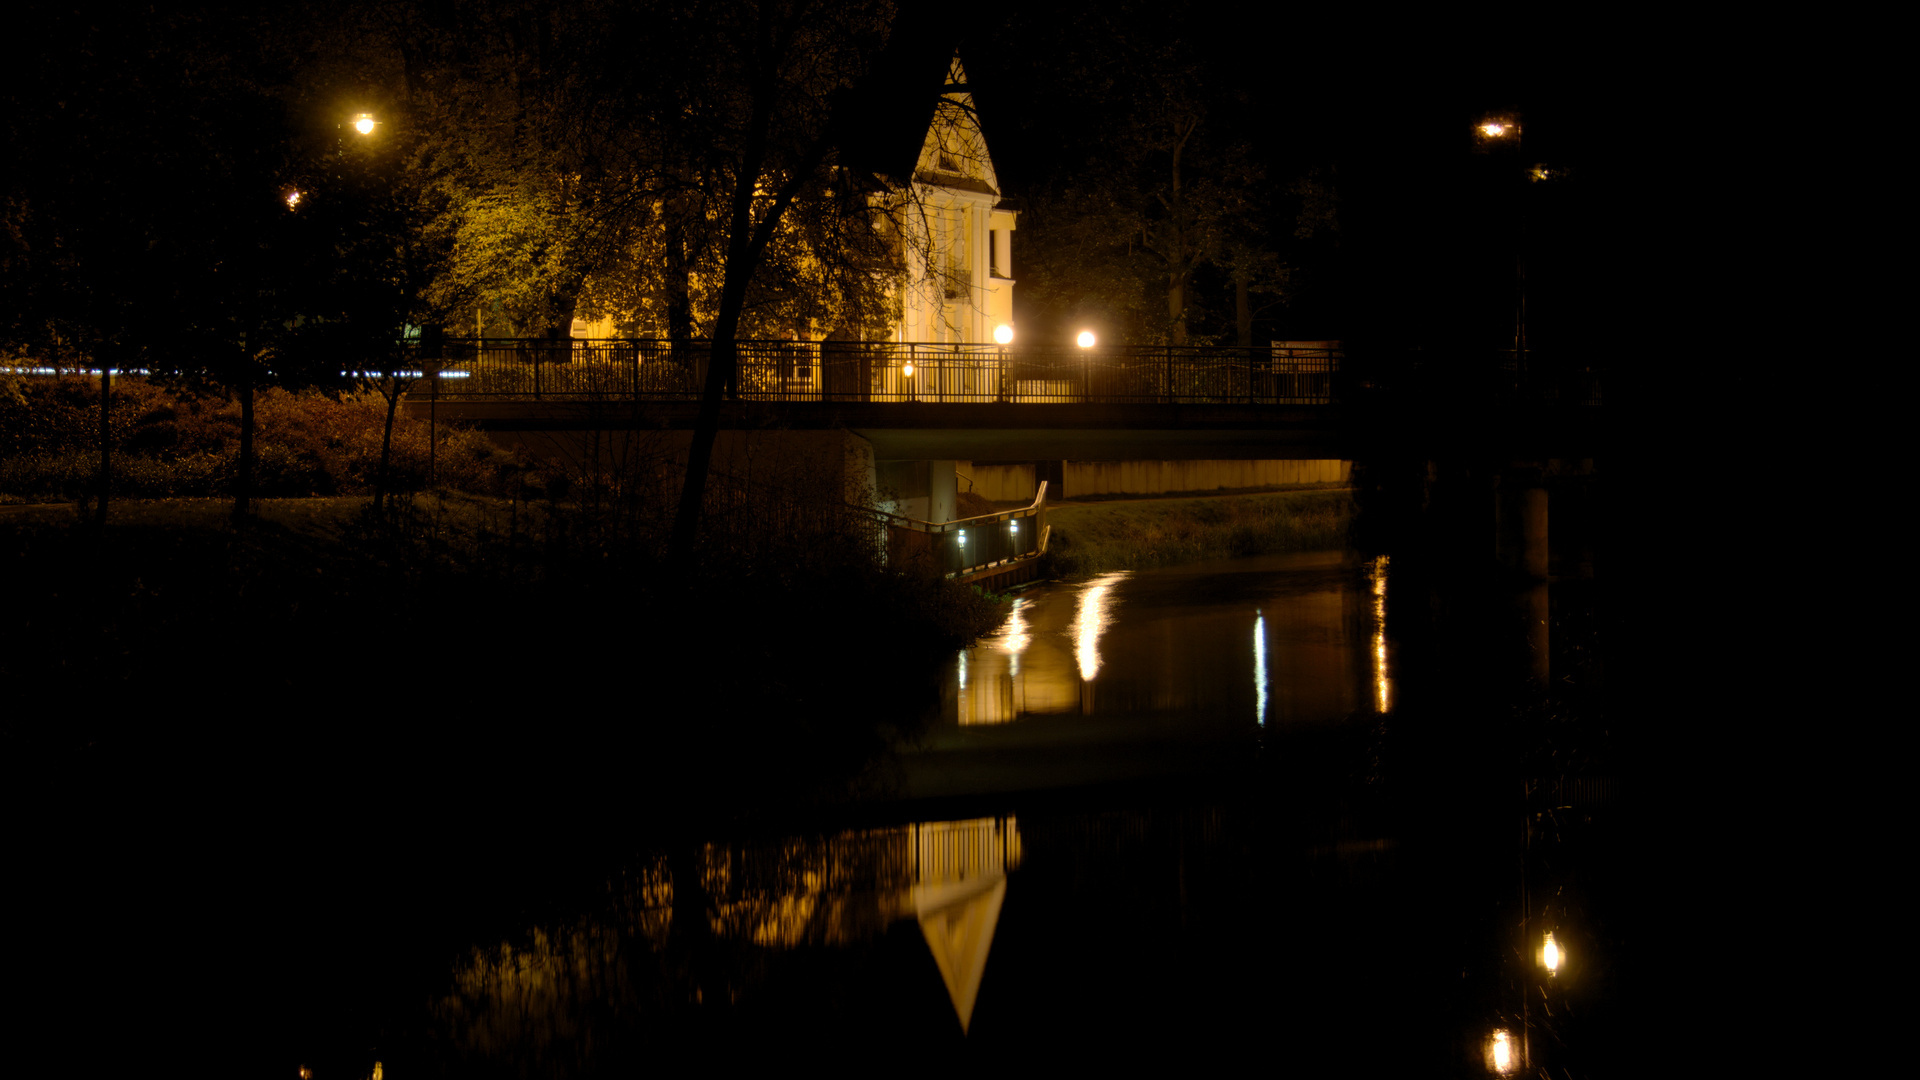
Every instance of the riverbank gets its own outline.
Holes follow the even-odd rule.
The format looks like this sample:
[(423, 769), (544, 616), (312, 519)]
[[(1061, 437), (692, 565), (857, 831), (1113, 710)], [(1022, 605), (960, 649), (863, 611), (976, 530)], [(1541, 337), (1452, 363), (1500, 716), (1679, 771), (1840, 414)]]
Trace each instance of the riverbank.
[(1231, 557), (1338, 548), (1346, 544), (1354, 510), (1351, 488), (1314, 488), (1306, 490), (1220, 496), (1068, 502), (1047, 508), (1051, 536), (1041, 571), (1044, 577), (1069, 578), (1117, 570), (1137, 570)]
[(83, 523), (72, 505), (19, 508), (0, 515), (0, 548), (13, 568), (0, 582), (0, 677), (25, 699), (70, 700), (70, 707), (23, 710), (10, 735), (41, 762), (219, 788), (246, 803), (275, 804), (281, 792), (331, 790), (345, 777), (400, 801), (429, 803), (467, 785), (514, 798), (479, 800), (474, 813), (591, 814), (600, 803), (699, 815), (837, 799), (893, 729), (936, 710), (939, 662), (1002, 618), (1001, 605), (956, 582), (885, 575), (827, 543), (747, 566), (705, 566), (684, 575), (599, 545), (578, 520), (539, 506), (481, 497), (428, 495), (382, 520), (359, 498), (261, 500), (255, 520), (235, 528), (225, 499), (115, 500), (104, 535)]

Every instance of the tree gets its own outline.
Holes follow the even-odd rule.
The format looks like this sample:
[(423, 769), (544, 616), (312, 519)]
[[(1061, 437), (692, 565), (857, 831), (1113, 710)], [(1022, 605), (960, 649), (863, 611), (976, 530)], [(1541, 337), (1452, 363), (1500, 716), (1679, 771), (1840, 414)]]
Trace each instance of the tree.
[(23, 301), (13, 309), (7, 332), (16, 343), (98, 364), (103, 369), (103, 426), (108, 371), (131, 366), (229, 387), (242, 402), (243, 422), (235, 512), (246, 512), (252, 472), (252, 392), (266, 382), (302, 382), (310, 375), (281, 357), (292, 296), (297, 292), (280, 237), (289, 130), (284, 109), (259, 79), (263, 59), (240, 12), (118, 13), (113, 18), (58, 10), (40, 12), (38, 21), (65, 50), (38, 54), (12, 70), (16, 78), (7, 95), (17, 157), (7, 178), (10, 236), (16, 241), (6, 265), (8, 294)]
[[(1189, 11), (1160, 4), (1092, 5), (1073, 16), (1015, 24), (1011, 34), (1044, 42), (1027, 53), (1046, 57), (1045, 68), (1018, 73), (1030, 96), (1053, 100), (1058, 111), (1087, 120), (1047, 143), (1051, 180), (1039, 181), (1023, 231), (1022, 300), (1055, 316), (1101, 314), (1116, 339), (1182, 345), (1224, 335), (1214, 325), (1251, 341), (1252, 296), (1281, 292), (1287, 276), (1264, 220), (1272, 203), (1264, 150), (1250, 134), (1260, 129), (1241, 86), (1208, 58), (1208, 38)], [(1231, 324), (1209, 318), (1217, 311), (1233, 311)]]

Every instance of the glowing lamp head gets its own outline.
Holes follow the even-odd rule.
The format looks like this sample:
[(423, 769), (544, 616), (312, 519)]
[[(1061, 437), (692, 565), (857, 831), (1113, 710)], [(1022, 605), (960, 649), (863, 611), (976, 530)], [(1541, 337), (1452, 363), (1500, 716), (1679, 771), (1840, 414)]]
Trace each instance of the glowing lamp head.
[(902, 370), (903, 377), (911, 378), (914, 374), (914, 365), (910, 360), (903, 363)]
[(357, 115), (353, 125), (356, 131), (362, 135), (370, 135), (376, 125), (371, 113), (362, 113)]
[(1507, 130), (1507, 126), (1503, 123), (1496, 121), (1490, 121), (1480, 125), (1480, 132), (1488, 138), (1497, 138), (1503, 136)]
[(1564, 955), (1551, 932), (1547, 932), (1545, 936), (1541, 957), (1543, 963), (1550, 975), (1557, 975), (1557, 971), (1564, 959)]
[(995, 342), (1003, 346), (1009, 344), (1013, 339), (1014, 334), (1012, 326), (1005, 324), (1001, 324), (995, 328), (993, 335)]
[(297, 208), (303, 197), (301, 192), (296, 190), (285, 193), (285, 200), (290, 209)]
[(1095, 336), (1091, 330), (1083, 330), (1077, 335), (1076, 342), (1080, 348), (1085, 349), (1093, 347), (1096, 341)]

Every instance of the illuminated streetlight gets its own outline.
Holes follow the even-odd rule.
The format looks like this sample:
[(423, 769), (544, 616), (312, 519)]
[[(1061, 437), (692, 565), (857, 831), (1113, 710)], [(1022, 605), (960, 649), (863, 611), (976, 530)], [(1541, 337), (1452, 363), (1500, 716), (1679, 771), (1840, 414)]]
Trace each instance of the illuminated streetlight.
[(996, 343), (1003, 346), (1010, 344), (1014, 336), (1013, 328), (1007, 324), (1000, 324), (994, 331), (993, 335)]
[(356, 131), (363, 136), (371, 134), (375, 126), (375, 121), (371, 113), (361, 113), (356, 116), (353, 125)]
[(299, 190), (293, 190), (285, 193), (285, 200), (290, 209), (296, 208), (304, 196)]
[(1543, 947), (1540, 955), (1542, 964), (1548, 971), (1550, 976), (1557, 975), (1557, 971), (1566, 957), (1556, 941), (1552, 932), (1548, 931), (1545, 935)]
[(1094, 346), (1096, 339), (1092, 331), (1088, 330), (1082, 330), (1078, 335), (1076, 341), (1077, 345), (1083, 349), (1088, 349)]
[(1511, 114), (1487, 116), (1475, 126), (1476, 134), (1484, 141), (1511, 141), (1517, 144), (1522, 136), (1522, 126), (1518, 119)]
[(902, 372), (903, 376), (910, 379), (914, 374), (914, 366), (911, 360), (903, 361)]

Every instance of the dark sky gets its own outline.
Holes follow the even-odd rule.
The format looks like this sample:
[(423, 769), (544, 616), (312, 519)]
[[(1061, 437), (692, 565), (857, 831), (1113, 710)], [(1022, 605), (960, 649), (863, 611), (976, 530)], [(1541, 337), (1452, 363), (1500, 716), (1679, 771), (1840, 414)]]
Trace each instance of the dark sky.
[[(1626, 31), (1563, 13), (1479, 26), (1444, 14), (1276, 12), (1261, 26), (1196, 7), (1174, 16), (1182, 44), (1204, 67), (1209, 83), (1244, 96), (1244, 111), (1233, 121), (1263, 155), (1277, 190), (1307, 168), (1334, 168), (1339, 176), (1342, 236), (1339, 310), (1306, 317), (1332, 334), (1384, 332), (1406, 340), (1468, 332), (1448, 327), (1472, 297), (1511, 279), (1515, 199), (1525, 199), (1532, 316), (1541, 325), (1530, 333), (1566, 334), (1551, 323), (1591, 323), (1622, 301), (1608, 293), (1625, 278), (1617, 243), (1620, 191), (1636, 168), (1648, 73), (1645, 55), (1614, 44)], [(1084, 4), (1032, 3), (968, 33), (961, 45), (1003, 187), (1014, 196), (1043, 187), (1074, 166), (1073, 132), (1085, 119), (1049, 100), (1049, 80), (1069, 76), (1045, 60), (1090, 30)], [(1525, 150), (1500, 163), (1472, 153), (1472, 124), (1490, 111), (1516, 111), (1524, 116)], [(1533, 160), (1572, 169), (1560, 185), (1513, 185), (1506, 181)]]

